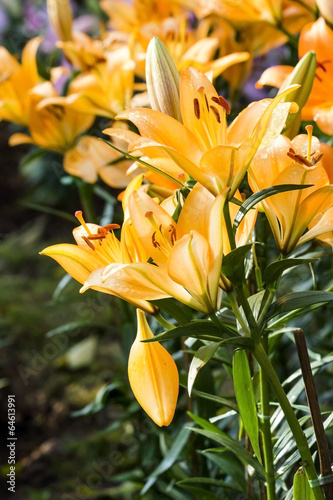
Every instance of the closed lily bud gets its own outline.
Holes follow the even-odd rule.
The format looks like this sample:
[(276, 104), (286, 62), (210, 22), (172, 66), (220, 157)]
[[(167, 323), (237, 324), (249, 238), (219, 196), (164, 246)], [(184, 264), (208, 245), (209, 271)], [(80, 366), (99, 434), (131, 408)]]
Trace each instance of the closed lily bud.
[(157, 342), (146, 343), (141, 341), (154, 337), (142, 310), (137, 309), (137, 318), (138, 324), (137, 335), (130, 352), (128, 367), (128, 374), (131, 387), (135, 397), (144, 410), (157, 425), (162, 426), (166, 426), (170, 424), (173, 418), (177, 402), (179, 387), (179, 380), (178, 371), (175, 362), (166, 349)]
[(326, 21), (332, 25), (333, 25), (333, 4), (332, 0), (317, 0), (316, 2), (320, 12), (321, 16), (325, 18)]
[(69, 0), (47, 0), (47, 9), (49, 20), (51, 25), (58, 37), (62, 41), (68, 41), (72, 39), (72, 23), (73, 17), (71, 8)]
[(308, 99), (311, 92), (317, 68), (316, 55), (315, 51), (309, 51), (303, 56), (290, 74), (285, 79), (278, 93), (280, 93), (291, 85), (295, 84), (300, 85), (295, 91), (290, 93), (285, 99), (285, 102), (295, 102), (298, 106), (298, 112), (294, 114), (290, 114), (286, 122), (286, 128), (282, 133), (292, 139), (298, 132), (301, 120), (301, 111)]
[(179, 89), (180, 85), (180, 77), (175, 64), (167, 48), (162, 41), (155, 37), (149, 42), (146, 58), (146, 75), (147, 89), (151, 107), (152, 109), (157, 110), (172, 117), (181, 122), (182, 122), (180, 107)]

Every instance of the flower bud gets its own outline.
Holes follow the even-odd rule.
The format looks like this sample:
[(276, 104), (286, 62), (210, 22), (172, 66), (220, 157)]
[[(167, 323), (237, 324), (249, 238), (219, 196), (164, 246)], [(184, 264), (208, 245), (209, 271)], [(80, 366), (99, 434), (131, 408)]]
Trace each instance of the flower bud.
[(49, 20), (51, 25), (58, 37), (62, 41), (68, 41), (72, 39), (72, 23), (73, 17), (71, 8), (69, 0), (47, 0), (47, 9)]
[(179, 89), (180, 85), (180, 76), (173, 60), (167, 48), (162, 41), (155, 37), (150, 42), (148, 46), (146, 58), (146, 78), (148, 95), (152, 109), (160, 111), (182, 122), (180, 107)]
[(297, 84), (301, 86), (291, 93), (285, 98), (285, 102), (295, 102), (298, 106), (298, 112), (289, 116), (286, 122), (286, 126), (283, 134), (292, 139), (298, 132), (301, 120), (301, 110), (306, 103), (311, 92), (316, 72), (317, 65), (316, 60), (316, 53), (313, 51), (309, 51), (303, 56), (293, 70), (285, 79), (279, 91), (280, 94), (281, 92), (290, 85)]
[(130, 352), (128, 367), (128, 374), (131, 387), (135, 397), (144, 410), (157, 425), (162, 426), (166, 426), (170, 424), (173, 418), (177, 402), (179, 387), (179, 380), (178, 371), (175, 362), (166, 349), (157, 342), (146, 343), (141, 341), (154, 337), (143, 312), (137, 308), (137, 318), (138, 324), (137, 335)]

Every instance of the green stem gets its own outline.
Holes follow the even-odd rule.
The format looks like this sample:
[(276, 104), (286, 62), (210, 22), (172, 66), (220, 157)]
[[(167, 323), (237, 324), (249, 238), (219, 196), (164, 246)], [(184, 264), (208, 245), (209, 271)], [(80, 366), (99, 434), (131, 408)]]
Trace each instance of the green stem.
[(273, 300), (275, 296), (275, 292), (269, 291), (271, 290), (266, 289), (264, 295), (263, 300), (263, 304), (264, 304), (260, 312), (258, 319), (258, 322), (261, 326), (264, 317)]
[(84, 212), (84, 216), (89, 222), (96, 223), (97, 218), (95, 212), (92, 201), (94, 185), (86, 183), (79, 179), (76, 183), (78, 187), (79, 194), (83, 212)]
[[(270, 421), (270, 397), (269, 382), (263, 369), (260, 367), (260, 381), (261, 417), (262, 421), (261, 428), (265, 469), (267, 477), (267, 500), (276, 500), (275, 487), (275, 474), (274, 465), (273, 450)], [(268, 341), (267, 337), (263, 341), (263, 347), (266, 353), (268, 349)]]
[(223, 211), (224, 213), (224, 219), (226, 226), (227, 231), (231, 250), (233, 250), (236, 248), (235, 237), (234, 235), (232, 226), (231, 221), (229, 206), (229, 202), (227, 201), (225, 202)]
[(168, 330), (174, 329), (176, 327), (170, 323), (164, 318), (163, 317), (160, 313), (158, 313), (154, 315), (154, 317), (158, 322), (160, 324), (165, 328)]
[(234, 294), (234, 291), (232, 291), (228, 293), (228, 297), (230, 305), (235, 316), (237, 320), (248, 337), (249, 335), (250, 337), (250, 332), (248, 326), (244, 320), (244, 319), (239, 309), (236, 298)]
[(288, 31), (280, 22), (277, 26), (278, 31), (279, 30), (288, 37), (288, 41), (291, 46), (297, 50), (298, 50), (298, 42), (294, 36), (290, 33)]
[(247, 319), (250, 329), (252, 333), (252, 337), (255, 342), (258, 342), (260, 338), (260, 334), (261, 330), (255, 319), (252, 311), (247, 299), (247, 293), (246, 295), (247, 288), (244, 282), (243, 286), (237, 287), (237, 293), (245, 315)]
[[(274, 391), (283, 412), (291, 430), (298, 448), (308, 480), (312, 481), (317, 479), (317, 473), (312, 458), (306, 437), (291, 406), (286, 394), (271, 364), (262, 344), (257, 344), (253, 351), (253, 354), (267, 378)], [(315, 500), (325, 500), (323, 492), (320, 486), (312, 488)]]

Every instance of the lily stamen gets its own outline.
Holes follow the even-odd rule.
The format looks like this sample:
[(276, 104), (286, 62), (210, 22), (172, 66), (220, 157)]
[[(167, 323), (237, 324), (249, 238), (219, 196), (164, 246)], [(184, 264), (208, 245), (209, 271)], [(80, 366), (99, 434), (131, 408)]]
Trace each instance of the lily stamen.
[(218, 123), (221, 123), (221, 118), (219, 113), (216, 107), (211, 105), (210, 104), (210, 109), (211, 109)]
[(197, 119), (200, 119), (200, 109), (199, 102), (197, 98), (195, 98), (193, 102), (194, 106), (194, 113)]
[[(176, 230), (174, 226), (170, 224), (170, 228), (167, 233), (170, 233), (170, 241), (163, 232), (163, 226), (161, 223), (158, 227), (152, 211), (148, 211), (144, 214), (148, 219), (155, 230), (152, 235), (152, 242), (153, 246), (161, 251), (168, 257), (172, 249), (176, 240)], [(159, 240), (158, 242), (156, 236), (157, 236)]]
[(218, 104), (224, 109), (227, 114), (230, 114), (231, 110), (230, 106), (227, 100), (222, 96), (216, 97), (214, 96), (210, 99), (212, 99), (212, 101)]

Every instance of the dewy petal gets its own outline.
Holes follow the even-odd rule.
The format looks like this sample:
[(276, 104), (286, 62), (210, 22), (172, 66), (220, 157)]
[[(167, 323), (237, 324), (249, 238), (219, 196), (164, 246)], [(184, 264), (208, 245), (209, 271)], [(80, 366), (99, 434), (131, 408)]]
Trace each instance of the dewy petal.
[(139, 403), (145, 411), (156, 424), (160, 426), (166, 426), (170, 424), (173, 418), (177, 402), (179, 387), (179, 379), (177, 367), (172, 357), (165, 348), (157, 342), (144, 343), (140, 341), (153, 337), (143, 311), (137, 310), (138, 329), (136, 338), (132, 346), (129, 357), (128, 368), (129, 381), (134, 395)]
[(104, 264), (97, 254), (96, 256), (83, 248), (70, 244), (60, 244), (58, 245), (54, 245), (46, 248), (39, 254), (49, 256), (55, 260), (76, 280), (82, 284), (87, 280), (91, 272), (98, 268), (102, 267)]
[(156, 142), (175, 149), (195, 163), (199, 161), (202, 151), (197, 140), (190, 130), (173, 118), (158, 111), (144, 108), (138, 108), (125, 111), (117, 115), (116, 119), (126, 119), (132, 121), (138, 128), (143, 137), (147, 137)]

